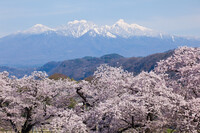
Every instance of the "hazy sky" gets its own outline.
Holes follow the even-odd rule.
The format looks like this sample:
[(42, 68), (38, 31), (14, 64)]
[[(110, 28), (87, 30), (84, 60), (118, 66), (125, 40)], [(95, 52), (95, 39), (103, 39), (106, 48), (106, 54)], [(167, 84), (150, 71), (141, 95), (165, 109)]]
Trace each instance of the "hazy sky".
[(68, 21), (85, 19), (86, 20), (91, 21), (97, 24), (102, 25), (106, 24), (111, 25), (120, 19), (124, 19), (127, 23), (135, 23), (155, 30), (177, 35), (184, 35), (195, 36), (200, 37), (200, 0), (0, 0), (0, 37), (20, 30), (24, 30), (38, 23), (46, 25), (52, 27), (56, 27), (64, 24), (68, 22)]

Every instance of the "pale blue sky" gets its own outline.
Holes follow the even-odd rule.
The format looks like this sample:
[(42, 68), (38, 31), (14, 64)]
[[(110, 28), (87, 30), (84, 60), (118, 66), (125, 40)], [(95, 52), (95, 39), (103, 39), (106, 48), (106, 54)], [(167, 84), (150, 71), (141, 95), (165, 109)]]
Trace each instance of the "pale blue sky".
[(0, 0), (0, 37), (20, 30), (24, 30), (36, 24), (40, 23), (46, 25), (50, 27), (56, 27), (64, 24), (72, 20), (79, 20), (84, 19), (95, 23), (101, 25), (107, 24), (110, 25), (116, 22), (117, 20), (122, 19), (129, 23), (135, 23), (155, 30), (177, 35), (184, 35), (195, 36), (200, 37), (200, 0)]

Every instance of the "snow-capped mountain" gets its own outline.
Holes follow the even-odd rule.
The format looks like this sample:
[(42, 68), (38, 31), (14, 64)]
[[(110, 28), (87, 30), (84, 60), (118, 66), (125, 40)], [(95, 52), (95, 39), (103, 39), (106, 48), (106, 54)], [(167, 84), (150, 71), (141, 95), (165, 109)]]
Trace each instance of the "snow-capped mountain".
[(107, 27), (108, 31), (115, 35), (116, 35), (127, 38), (129, 37), (136, 36), (157, 36), (157, 32), (156, 32), (151, 29), (135, 24), (127, 24), (126, 21), (125, 23), (123, 19), (121, 19), (114, 24), (115, 25), (109, 26)]
[(85, 21), (87, 20), (82, 20), (80, 21), (74, 20), (76, 21), (68, 22), (67, 25), (60, 26), (60, 27), (56, 29), (56, 32), (62, 35), (67, 36), (73, 37), (77, 38), (82, 36), (90, 30), (94, 29), (98, 26), (90, 22)]
[(99, 26), (91, 22), (85, 21), (87, 20), (82, 20), (78, 21), (78, 20), (68, 22), (66, 25), (59, 26), (58, 28), (50, 28), (41, 24), (37, 24), (30, 28), (30, 29), (20, 32), (20, 33), (38, 34), (49, 32), (49, 31), (54, 32), (57, 34), (70, 37), (78, 38), (82, 36), (87, 33), (91, 36), (93, 37), (100, 36), (112, 38), (120, 37), (127, 38), (134, 36), (158, 36), (159, 34), (151, 29), (141, 26), (137, 24), (130, 24), (126, 23), (123, 19), (121, 19), (117, 21), (117, 22), (110, 26), (107, 25), (103, 26)]
[(141, 26), (137, 24), (129, 24), (121, 19), (112, 25), (108, 25), (100, 26), (93, 23), (85, 20), (77, 20), (69, 22), (64, 25), (54, 28), (48, 27), (41, 24), (37, 24), (30, 28), (24, 31), (19, 32), (0, 38), (0, 65), (16, 66), (17, 65), (40, 65), (45, 63), (49, 61), (57, 61), (76, 58), (80, 58), (86, 56), (93, 56), (98, 57), (106, 54), (115, 53), (119, 54), (125, 57), (144, 56), (155, 53), (162, 52), (172, 49), (185, 45), (192, 46), (200, 47), (200, 40), (164, 34), (145, 27)]
[(56, 30), (54, 29), (53, 29), (41, 24), (37, 24), (28, 29), (24, 31), (18, 33), (31, 34), (40, 34), (45, 32), (54, 31)]

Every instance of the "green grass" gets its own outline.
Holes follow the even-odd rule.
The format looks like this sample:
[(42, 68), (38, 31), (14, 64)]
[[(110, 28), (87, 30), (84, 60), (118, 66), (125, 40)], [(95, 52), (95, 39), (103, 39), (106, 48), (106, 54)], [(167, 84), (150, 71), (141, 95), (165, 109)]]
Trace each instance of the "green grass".
[(168, 132), (166, 133), (174, 133), (176, 131), (172, 129), (167, 128), (169, 129), (165, 130)]

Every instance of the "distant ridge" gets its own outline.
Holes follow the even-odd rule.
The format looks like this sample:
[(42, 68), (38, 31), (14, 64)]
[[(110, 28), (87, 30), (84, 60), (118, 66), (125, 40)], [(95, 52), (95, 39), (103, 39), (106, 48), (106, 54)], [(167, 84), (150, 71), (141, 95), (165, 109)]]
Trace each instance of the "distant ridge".
[(200, 46), (200, 40), (192, 38), (180, 37), (161, 33), (140, 25), (136, 24), (129, 24), (121, 19), (112, 25), (99, 26), (91, 22), (84, 20), (77, 20), (69, 22), (66, 24), (57, 28), (51, 28), (41, 24), (37, 24), (30, 28), (24, 31), (19, 32), (0, 38), (0, 66), (4, 65), (12, 67), (15, 66), (41, 66), (47, 62), (54, 61), (59, 61), (80, 58), (87, 56), (99, 57), (106, 54), (112, 53), (116, 53), (125, 57), (131, 57), (146, 56), (155, 53), (159, 53), (185, 45), (187, 46), (198, 47)]
[(78, 20), (71, 21), (64, 25), (60, 26), (57, 28), (51, 28), (41, 24), (37, 24), (26, 30), (17, 32), (17, 34), (21, 33), (22, 34), (40, 34), (44, 33), (48, 34), (49, 32), (53, 32), (60, 35), (71, 37), (78, 38), (88, 33), (89, 35), (93, 37), (100, 36), (111, 38), (121, 37), (126, 38), (133, 36), (157, 36), (161, 35), (157, 32), (151, 29), (141, 26), (137, 24), (130, 24), (126, 23), (123, 19), (121, 19), (117, 21), (117, 22), (110, 26), (107, 25), (103, 26), (99, 26), (90, 21), (82, 20), (78, 21)]
[(126, 70), (130, 72), (133, 72), (135, 76), (136, 75), (140, 73), (142, 71), (149, 71), (153, 69), (158, 61), (165, 59), (173, 54), (173, 50), (163, 53), (159, 53), (151, 55), (144, 57), (137, 57), (125, 58), (122, 56), (117, 54), (113, 54), (105, 55), (101, 57), (97, 58), (98, 57), (86, 57), (72, 60), (68, 60), (61, 62), (57, 62), (57, 64), (54, 62), (50, 62), (39, 68), (36, 70), (40, 70), (45, 71), (50, 75), (57, 73), (60, 73), (68, 76), (76, 80), (80, 80), (93, 75), (93, 73), (96, 69), (96, 68), (102, 64), (107, 64), (114, 67), (121, 67)]
[(19, 69), (7, 67), (0, 67), (0, 72), (5, 71), (9, 71), (10, 75), (14, 75), (18, 77), (23, 77), (24, 75), (28, 75), (32, 72), (36, 70), (39, 71), (45, 71), (49, 76), (54, 75), (54, 77), (59, 77), (56, 75), (61, 75), (61, 78), (65, 76), (62, 75), (65, 75), (76, 80), (79, 80), (84, 79), (93, 75), (93, 73), (96, 69), (96, 68), (102, 64), (107, 64), (114, 67), (121, 67), (126, 70), (133, 73), (135, 75), (139, 74), (142, 71), (149, 71), (153, 69), (156, 64), (159, 60), (165, 59), (173, 54), (173, 50), (171, 50), (166, 52), (162, 53), (153, 54), (145, 57), (136, 57), (126, 58), (118, 54), (109, 54), (99, 57), (94, 57), (88, 56), (71, 60), (67, 60), (58, 62), (52, 61), (47, 63), (40, 67), (33, 69)]

